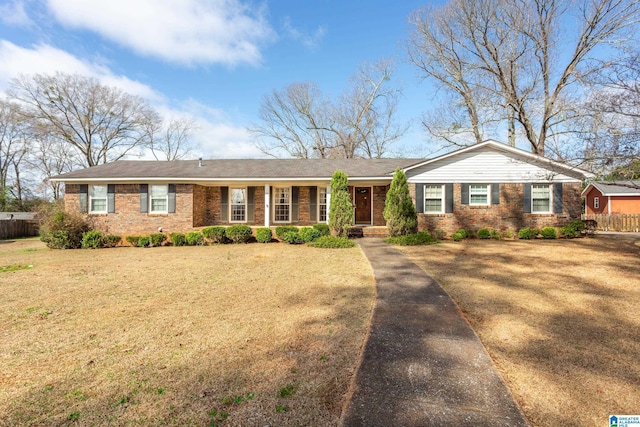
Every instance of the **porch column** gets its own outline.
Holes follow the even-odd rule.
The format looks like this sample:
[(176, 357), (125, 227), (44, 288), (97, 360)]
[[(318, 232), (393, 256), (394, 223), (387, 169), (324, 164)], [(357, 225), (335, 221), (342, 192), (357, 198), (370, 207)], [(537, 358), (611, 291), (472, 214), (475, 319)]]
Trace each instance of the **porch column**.
[(327, 185), (326, 190), (326, 203), (327, 209), (326, 222), (328, 225), (329, 221), (329, 215), (331, 203), (331, 185)]
[(269, 228), (270, 224), (270, 185), (265, 185), (265, 189), (264, 194), (265, 194), (264, 205), (264, 226)]

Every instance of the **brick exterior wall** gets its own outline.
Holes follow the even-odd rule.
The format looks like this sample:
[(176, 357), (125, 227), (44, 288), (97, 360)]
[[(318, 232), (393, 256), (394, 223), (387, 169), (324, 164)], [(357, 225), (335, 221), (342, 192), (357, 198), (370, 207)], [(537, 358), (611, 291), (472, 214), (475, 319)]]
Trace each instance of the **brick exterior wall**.
[[(423, 230), (432, 230), (440, 229), (449, 235), (462, 228), (476, 231), (484, 227), (497, 229), (503, 231), (508, 229), (515, 231), (524, 227), (564, 226), (571, 221), (580, 219), (581, 209), (580, 183), (563, 183), (563, 212), (556, 214), (538, 214), (524, 213), (524, 186), (520, 183), (514, 184), (500, 184), (500, 201), (499, 205), (483, 206), (472, 206), (461, 203), (461, 184), (454, 184), (453, 205), (453, 213), (439, 214), (418, 214), (418, 229)], [(415, 203), (415, 185), (411, 185), (410, 192)]]

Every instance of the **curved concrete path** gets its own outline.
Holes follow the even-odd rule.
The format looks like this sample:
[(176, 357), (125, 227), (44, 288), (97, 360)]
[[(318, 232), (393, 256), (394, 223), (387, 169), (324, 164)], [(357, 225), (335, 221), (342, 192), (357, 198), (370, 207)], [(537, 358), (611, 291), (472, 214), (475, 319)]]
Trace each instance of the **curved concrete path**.
[(377, 286), (377, 298), (374, 308), (370, 332), (341, 422), (343, 427), (407, 426), (529, 426), (507, 389), (480, 340), (462, 316), (457, 306), (438, 283), (396, 249), (377, 238), (365, 238), (358, 241), (373, 268)]

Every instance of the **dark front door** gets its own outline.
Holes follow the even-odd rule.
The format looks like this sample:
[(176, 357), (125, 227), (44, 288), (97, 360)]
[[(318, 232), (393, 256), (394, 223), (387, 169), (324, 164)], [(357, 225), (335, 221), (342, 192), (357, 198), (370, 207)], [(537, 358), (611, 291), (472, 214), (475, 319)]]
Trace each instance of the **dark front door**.
[(355, 224), (371, 224), (371, 188), (367, 187), (357, 187), (354, 189), (355, 193)]

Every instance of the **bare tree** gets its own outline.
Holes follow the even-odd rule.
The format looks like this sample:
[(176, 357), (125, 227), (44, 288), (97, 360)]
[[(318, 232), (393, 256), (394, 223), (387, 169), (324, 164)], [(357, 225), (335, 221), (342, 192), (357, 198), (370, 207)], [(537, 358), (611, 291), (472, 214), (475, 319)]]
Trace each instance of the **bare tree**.
[(30, 119), (38, 122), (49, 129), (49, 134), (60, 141), (70, 145), (78, 151), (83, 166), (89, 167), (117, 160), (142, 148), (149, 142), (149, 123), (160, 121), (158, 114), (141, 98), (126, 93), (117, 88), (103, 85), (93, 78), (76, 75), (57, 73), (53, 75), (41, 75), (23, 76), (13, 80), (9, 94), (13, 99), (20, 101), (25, 105)]
[(164, 123), (158, 123), (154, 122), (150, 123), (149, 134), (149, 141), (148, 146), (152, 154), (156, 160), (164, 160), (171, 161), (183, 159), (190, 155), (193, 149), (195, 148), (191, 137), (195, 124), (193, 120), (180, 118), (172, 118)]
[[(22, 205), (22, 194), (23, 196), (21, 177), (20, 173), (24, 158), (29, 149), (29, 142), (27, 130), (27, 126), (20, 111), (20, 107), (14, 103), (8, 102), (0, 99), (0, 210), (6, 210), (8, 206), (13, 205), (19, 210)], [(14, 202), (10, 203), (9, 197), (13, 198)]]
[[(460, 106), (467, 113), (466, 128), (472, 134), (476, 143), (487, 137), (483, 134), (484, 125), (498, 120), (502, 125), (497, 130), (508, 129), (510, 142), (515, 137), (515, 124), (529, 143), (533, 152), (544, 155), (548, 138), (562, 138), (570, 132), (574, 121), (580, 119), (584, 111), (575, 109), (581, 95), (581, 80), (599, 67), (589, 57), (600, 45), (622, 43), (625, 30), (638, 23), (638, 4), (632, 0), (465, 0), (452, 0), (441, 8), (417, 10), (411, 17), (413, 31), (409, 46), (409, 56), (412, 62), (422, 70), (426, 78), (434, 79), (448, 91), (456, 95)], [(576, 18), (577, 28), (569, 34), (562, 31), (571, 15)]]
[(323, 96), (319, 88), (313, 83), (293, 83), (281, 91), (274, 91), (263, 98), (259, 114), (262, 123), (248, 129), (258, 140), (258, 148), (265, 153), (276, 157), (282, 154), (300, 158), (361, 157), (379, 158), (388, 153), (391, 144), (402, 136), (407, 131), (407, 126), (397, 124), (396, 111), (400, 90), (389, 86), (394, 69), (393, 63), (385, 60), (374, 64), (365, 64), (351, 80), (349, 88), (342, 96), (333, 101)]

